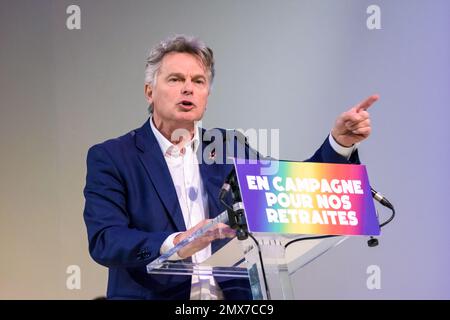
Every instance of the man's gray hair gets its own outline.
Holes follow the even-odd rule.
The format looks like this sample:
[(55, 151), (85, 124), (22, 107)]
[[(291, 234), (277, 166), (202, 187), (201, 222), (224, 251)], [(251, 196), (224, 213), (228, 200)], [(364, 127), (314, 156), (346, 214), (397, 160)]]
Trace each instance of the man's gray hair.
[[(157, 75), (161, 65), (161, 63), (165, 55), (173, 52), (188, 53), (193, 55), (199, 58), (206, 70), (210, 86), (211, 87), (215, 74), (213, 50), (206, 46), (204, 42), (195, 37), (183, 35), (176, 35), (162, 41), (152, 48), (146, 62), (145, 71), (145, 83), (154, 87), (156, 84)], [(153, 106), (149, 105), (149, 112), (152, 113)]]

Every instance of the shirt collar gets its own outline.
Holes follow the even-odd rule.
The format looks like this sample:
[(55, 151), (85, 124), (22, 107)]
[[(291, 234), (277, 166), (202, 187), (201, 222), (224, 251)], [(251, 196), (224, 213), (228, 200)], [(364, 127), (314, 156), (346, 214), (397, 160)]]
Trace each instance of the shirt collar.
[[(152, 115), (149, 119), (151, 128), (160, 147), (164, 155), (168, 155), (176, 157), (180, 155), (184, 155), (185, 151), (177, 146), (173, 144), (165, 137), (161, 133), (161, 132), (154, 126)], [(199, 129), (198, 124), (196, 121), (194, 124), (194, 137), (184, 146), (186, 147), (190, 146), (192, 151), (196, 153), (199, 146)]]

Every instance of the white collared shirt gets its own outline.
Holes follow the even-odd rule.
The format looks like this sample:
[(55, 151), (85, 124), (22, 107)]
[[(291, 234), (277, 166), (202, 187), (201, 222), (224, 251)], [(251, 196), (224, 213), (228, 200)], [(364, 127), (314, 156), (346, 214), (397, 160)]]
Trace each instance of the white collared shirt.
[[(160, 133), (153, 123), (152, 117), (150, 117), (150, 122), (151, 128), (157, 140), (163, 154), (173, 181), (185, 223), (186, 229), (190, 229), (203, 220), (209, 218), (208, 197), (203, 185), (199, 169), (199, 165), (196, 153), (199, 146), (199, 127), (195, 124), (193, 139), (186, 144), (182, 149), (172, 143)], [(213, 277), (207, 276), (192, 276), (191, 300), (204, 299), (221, 299), (222, 295), (218, 286)], [(200, 263), (211, 256), (211, 244), (209, 246), (195, 253), (192, 257), (192, 263)], [(180, 232), (169, 235), (160, 248), (160, 253), (163, 254), (173, 247), (174, 247), (173, 240)], [(182, 259), (175, 253), (170, 260)]]

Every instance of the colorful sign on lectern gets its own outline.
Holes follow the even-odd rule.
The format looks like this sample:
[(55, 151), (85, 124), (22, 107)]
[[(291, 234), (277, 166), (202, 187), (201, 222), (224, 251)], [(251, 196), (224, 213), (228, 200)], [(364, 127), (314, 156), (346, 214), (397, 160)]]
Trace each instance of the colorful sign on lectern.
[(264, 173), (268, 166), (268, 162), (246, 163), (240, 159), (235, 159), (235, 166), (244, 207), (249, 231), (256, 232), (288, 233), (295, 234), (348, 235), (379, 235), (380, 231), (365, 165), (360, 165), (317, 163), (282, 161), (272, 161), (271, 166), (277, 168), (276, 173), (272, 174)]

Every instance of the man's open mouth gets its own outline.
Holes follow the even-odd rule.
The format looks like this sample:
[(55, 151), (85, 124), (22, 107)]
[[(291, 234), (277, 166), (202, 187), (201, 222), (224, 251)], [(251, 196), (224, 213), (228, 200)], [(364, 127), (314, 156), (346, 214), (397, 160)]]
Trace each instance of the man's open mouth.
[(179, 105), (186, 107), (194, 106), (194, 104), (190, 101), (184, 100), (180, 102)]

